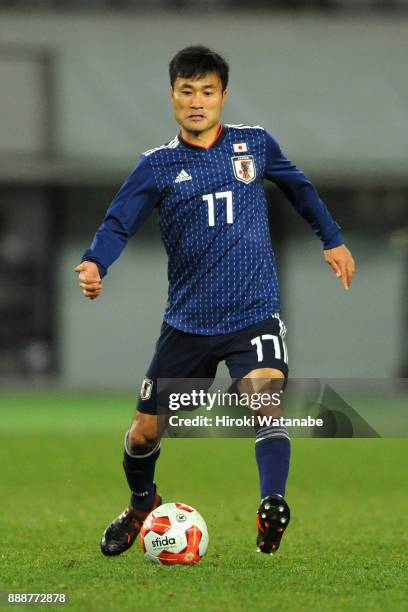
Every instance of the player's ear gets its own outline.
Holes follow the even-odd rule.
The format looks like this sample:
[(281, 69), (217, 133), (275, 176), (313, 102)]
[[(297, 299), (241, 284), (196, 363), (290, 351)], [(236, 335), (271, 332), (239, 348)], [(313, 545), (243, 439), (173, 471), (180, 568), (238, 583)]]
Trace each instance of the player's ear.
[(223, 98), (223, 103), (224, 103), (228, 95), (228, 91), (229, 90), (225, 89), (222, 94)]
[(173, 99), (174, 93), (173, 87), (171, 85), (169, 90), (171, 99)]

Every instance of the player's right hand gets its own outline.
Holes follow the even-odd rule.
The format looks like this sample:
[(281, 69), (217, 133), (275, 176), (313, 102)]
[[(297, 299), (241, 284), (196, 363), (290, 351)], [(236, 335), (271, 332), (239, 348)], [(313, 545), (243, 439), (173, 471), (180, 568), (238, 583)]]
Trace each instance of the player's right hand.
[(73, 268), (75, 272), (79, 273), (79, 285), (83, 290), (83, 295), (88, 298), (95, 299), (99, 296), (102, 290), (102, 283), (97, 265), (93, 262), (85, 261)]

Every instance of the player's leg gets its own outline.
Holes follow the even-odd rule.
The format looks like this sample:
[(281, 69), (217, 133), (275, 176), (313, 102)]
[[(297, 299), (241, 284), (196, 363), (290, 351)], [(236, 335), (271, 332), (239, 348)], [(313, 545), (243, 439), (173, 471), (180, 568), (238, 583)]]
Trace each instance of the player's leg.
[(158, 391), (158, 381), (166, 379), (209, 378), (215, 375), (216, 363), (209, 358), (208, 347), (203, 346), (203, 340), (190, 334), (186, 334), (163, 323), (161, 334), (156, 346), (155, 354), (143, 382), (136, 412), (130, 428), (125, 436), (123, 465), (131, 494), (129, 506), (106, 529), (102, 538), (101, 549), (104, 554), (110, 556), (121, 554), (133, 544), (143, 524), (144, 520), (151, 510), (161, 504), (161, 498), (157, 492), (154, 480), (155, 465), (160, 453), (160, 441), (166, 427), (168, 418), (168, 402), (166, 403), (166, 393)]
[(163, 431), (159, 424), (162, 420), (156, 415), (139, 412), (136, 413), (131, 426), (125, 436), (123, 465), (128, 484), (131, 492), (131, 503), (133, 507), (143, 509), (151, 509), (155, 500), (156, 490), (156, 486), (154, 482), (154, 477), (155, 465), (160, 453), (160, 441)]
[(123, 466), (130, 491), (130, 502), (123, 512), (107, 526), (104, 532), (101, 543), (101, 552), (107, 556), (115, 556), (124, 552), (132, 546), (138, 535), (146, 517), (152, 509), (161, 504), (161, 499), (156, 490), (154, 479), (155, 465), (160, 453), (160, 441), (163, 430), (163, 416), (158, 415), (157, 396), (157, 378), (160, 374), (161, 352), (166, 351), (168, 336), (163, 332), (167, 331), (163, 325), (162, 332), (156, 344), (156, 351), (147, 373), (143, 381), (138, 402), (138, 409), (124, 438)]
[[(261, 425), (257, 424), (256, 431), (255, 451), (259, 475), (261, 502), (257, 512), (258, 535), (257, 540), (257, 551), (272, 554), (279, 548), (282, 536), (290, 521), (290, 509), (284, 497), (289, 470), (290, 456), (290, 441), (288, 433), (285, 427), (278, 425)], [(283, 372), (274, 368), (254, 369), (240, 381), (239, 386), (250, 396), (254, 393), (267, 393), (270, 398), (281, 392), (285, 381), (285, 376)], [(283, 415), (281, 405), (272, 404), (261, 409), (262, 414), (278, 418)]]
[[(289, 469), (290, 453), (290, 442), (287, 430), (284, 426), (267, 424), (263, 425), (257, 424), (256, 428), (255, 451), (259, 474), (261, 499), (269, 495), (276, 494), (284, 496)], [(239, 382), (239, 389), (250, 397), (254, 394), (264, 393), (266, 397), (281, 397), (282, 388), (286, 377), (283, 372), (274, 368), (253, 369)], [(283, 415), (281, 404), (275, 405), (275, 402), (271, 402), (270, 406), (264, 406), (253, 414), (259, 412), (262, 416), (267, 415), (277, 419)]]
[(107, 556), (115, 556), (122, 553), (132, 546), (140, 531), (146, 516), (155, 508), (161, 504), (161, 496), (157, 493), (154, 479), (155, 465), (160, 453), (160, 440), (162, 432), (159, 418), (155, 415), (137, 412), (130, 428), (125, 437), (123, 466), (131, 494), (130, 503), (121, 514), (108, 526), (103, 535), (101, 545), (102, 552)]
[[(258, 423), (256, 429), (255, 452), (259, 475), (261, 503), (257, 513), (258, 533), (257, 543), (259, 552), (273, 553), (279, 546), (282, 535), (290, 520), (290, 510), (284, 498), (290, 460), (290, 441), (288, 433), (284, 426), (267, 423)], [(288, 372), (286, 347), (284, 343), (285, 328), (278, 316), (245, 329), (238, 334), (232, 346), (233, 351), (226, 360), (232, 377), (239, 378), (238, 390), (250, 397), (254, 394), (267, 393), (270, 398), (281, 396)], [(263, 406), (260, 411), (261, 415), (276, 418), (282, 416), (281, 405), (271, 400), (269, 405)]]

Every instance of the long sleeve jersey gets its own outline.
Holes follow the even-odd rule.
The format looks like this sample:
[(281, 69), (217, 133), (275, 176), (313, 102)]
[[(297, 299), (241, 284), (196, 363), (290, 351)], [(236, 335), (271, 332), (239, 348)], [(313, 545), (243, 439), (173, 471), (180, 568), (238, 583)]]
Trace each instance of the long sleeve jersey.
[(273, 313), (280, 311), (280, 298), (276, 266), (269, 229), (267, 205), (263, 181), (270, 180), (280, 188), (300, 215), (308, 222), (327, 250), (343, 243), (338, 224), (333, 219), (311, 182), (300, 169), (284, 156), (277, 141), (261, 126), (224, 125), (215, 142), (208, 148), (195, 146), (177, 136), (167, 144), (145, 152), (109, 206), (104, 221), (97, 231), (91, 246), (81, 259), (97, 263), (102, 277), (119, 256), (130, 238), (157, 207), (161, 234), (168, 257), (168, 272), (169, 292), (164, 318), (169, 325), (188, 333), (212, 335), (234, 332), (266, 319)]

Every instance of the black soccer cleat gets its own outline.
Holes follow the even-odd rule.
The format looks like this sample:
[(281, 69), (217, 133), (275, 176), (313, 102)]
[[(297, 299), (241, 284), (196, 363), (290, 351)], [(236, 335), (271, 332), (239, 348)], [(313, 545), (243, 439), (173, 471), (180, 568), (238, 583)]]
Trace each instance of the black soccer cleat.
[(258, 528), (257, 545), (257, 552), (261, 552), (272, 555), (279, 549), (282, 536), (288, 525), (290, 520), (290, 510), (288, 505), (281, 495), (275, 494), (264, 498), (261, 503), (257, 512), (257, 524)]
[(109, 556), (117, 556), (129, 549), (133, 544), (137, 537), (142, 527), (144, 521), (150, 512), (162, 503), (161, 497), (156, 493), (153, 506), (148, 510), (141, 510), (130, 505), (108, 526), (104, 532), (101, 543), (101, 550), (104, 555)]

